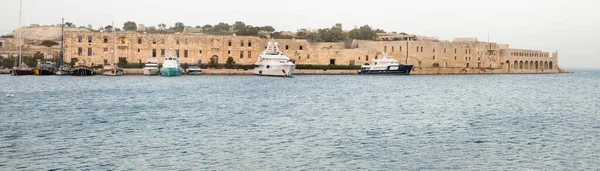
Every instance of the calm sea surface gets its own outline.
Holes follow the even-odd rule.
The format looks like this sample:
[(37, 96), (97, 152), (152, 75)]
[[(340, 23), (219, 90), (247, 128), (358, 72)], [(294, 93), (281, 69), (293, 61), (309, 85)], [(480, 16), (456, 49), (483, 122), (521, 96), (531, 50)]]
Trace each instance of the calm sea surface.
[[(292, 78), (280, 78), (249, 76), (185, 76), (172, 78), (135, 76), (112, 77), (100, 76), (89, 77), (53, 76), (44, 77), (0, 75), (0, 170), (213, 170), (464, 170), (526, 170), (595, 170), (600, 168), (600, 72), (583, 71), (572, 74), (534, 75), (466, 75), (414, 76), (296, 76)], [(13, 98), (4, 97), (7, 93), (15, 94)]]

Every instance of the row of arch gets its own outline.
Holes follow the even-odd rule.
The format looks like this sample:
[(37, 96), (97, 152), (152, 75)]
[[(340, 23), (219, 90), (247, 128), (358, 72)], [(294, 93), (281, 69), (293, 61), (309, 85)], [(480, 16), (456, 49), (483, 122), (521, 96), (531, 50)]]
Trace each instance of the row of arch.
[(555, 68), (552, 61), (515, 61), (513, 62), (511, 67), (511, 62), (507, 60), (506, 63), (509, 68), (514, 69), (550, 69), (550, 70)]
[(513, 56), (528, 57), (548, 57), (548, 54), (537, 53), (533, 53), (519, 52), (511, 52), (512, 57)]

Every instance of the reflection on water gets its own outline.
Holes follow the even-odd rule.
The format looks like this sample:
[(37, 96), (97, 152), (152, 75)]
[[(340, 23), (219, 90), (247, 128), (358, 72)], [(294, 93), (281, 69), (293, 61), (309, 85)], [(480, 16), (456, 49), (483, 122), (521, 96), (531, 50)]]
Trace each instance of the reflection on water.
[(594, 169), (600, 167), (600, 125), (598, 113), (600, 109), (600, 72), (581, 72), (575, 74), (541, 75), (364, 76), (297, 76), (293, 78), (280, 78), (245, 76), (206, 76), (169, 78), (132, 76), (116, 77), (45, 77), (0, 75), (0, 94), (12, 93), (16, 97), (0, 99), (0, 170), (90, 169), (95, 170), (168, 170), (197, 169), (236, 170), (411, 170), (426, 169), (441, 170), (458, 169), (463, 170), (534, 169), (547, 170)]

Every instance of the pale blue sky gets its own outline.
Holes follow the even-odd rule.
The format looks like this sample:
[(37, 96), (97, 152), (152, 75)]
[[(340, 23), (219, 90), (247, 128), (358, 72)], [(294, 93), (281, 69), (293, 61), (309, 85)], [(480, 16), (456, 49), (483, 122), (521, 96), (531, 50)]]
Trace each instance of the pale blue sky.
[[(60, 24), (60, 18), (65, 17), (67, 21), (83, 26), (90, 24), (95, 28), (101, 25), (106, 25), (114, 21), (120, 28), (125, 21), (132, 21), (149, 26), (165, 23), (170, 26), (179, 21), (192, 26), (223, 22), (232, 23), (239, 20), (251, 25), (273, 25), (277, 30), (294, 31), (299, 28), (317, 28), (330, 27), (336, 23), (344, 23), (344, 29), (350, 29), (357, 25), (366, 24), (389, 31), (394, 31), (438, 37), (440, 39), (451, 40), (455, 37), (477, 37), (481, 40), (487, 40), (488, 29), (491, 33), (491, 41), (501, 43), (510, 44), (511, 48), (532, 49), (548, 51), (559, 50), (559, 66), (563, 68), (600, 68), (600, 1), (586, 0), (506, 0), (502, 1), (492, 0), (417, 0), (409, 1), (387, 0), (353, 1), (333, 0), (308, 0), (296, 1), (274, 0), (213, 1), (155, 0), (103, 0), (99, 1), (77, 0), (23, 0), (23, 26), (33, 23), (42, 24)], [(0, 5), (0, 34), (5, 34), (18, 27), (19, 0), (1, 0)]]

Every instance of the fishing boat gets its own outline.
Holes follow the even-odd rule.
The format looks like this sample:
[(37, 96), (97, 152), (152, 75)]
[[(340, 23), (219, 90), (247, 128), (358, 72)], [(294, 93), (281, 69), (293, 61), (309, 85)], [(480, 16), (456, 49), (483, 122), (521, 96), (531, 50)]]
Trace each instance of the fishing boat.
[(160, 74), (160, 71), (158, 63), (156, 60), (148, 59), (148, 60), (143, 69), (142, 70), (142, 74), (145, 75), (156, 75)]
[[(113, 30), (113, 40), (114, 48), (113, 52), (114, 58), (114, 63), (106, 65), (105, 64), (103, 68), (101, 71), (102, 75), (109, 76), (121, 76), (124, 74), (124, 70), (120, 68), (120, 67), (116, 65), (117, 61), (117, 48), (116, 41), (117, 39), (115, 29), (111, 29)], [(114, 26), (114, 21), (113, 24)]]
[(202, 69), (197, 65), (190, 65), (186, 71), (186, 75), (201, 75)]
[(55, 75), (56, 71), (56, 63), (47, 61), (43, 61), (39, 60), (38, 61), (37, 65), (33, 71), (34, 75)]
[(85, 60), (81, 60), (77, 62), (77, 63), (71, 71), (71, 75), (76, 76), (91, 76), (96, 74), (96, 73), (91, 67), (87, 66)]
[(361, 70), (359, 70), (359, 74), (379, 74), (400, 75), (409, 75), (413, 67), (413, 65), (411, 65), (399, 64), (398, 61), (384, 54), (383, 58), (381, 59), (377, 59), (373, 60), (373, 65), (367, 64), (361, 66)]
[[(22, 61), (22, 42), (23, 44), (22, 35), (22, 31), (19, 31), (18, 48), (19, 54), (18, 52), (19, 57), (18, 62), (19, 60), (19, 64), (17, 67), (16, 65), (12, 68), (11, 73), (16, 76), (23, 75), (32, 75), (33, 73), (33, 69), (31, 68), (26, 64)], [(22, 1), (20, 1), (20, 5), (19, 24), (19, 29), (21, 26), (21, 21), (22, 15), (21, 11)]]
[(293, 62), (290, 61), (289, 57), (284, 54), (280, 50), (277, 42), (269, 41), (266, 50), (260, 55), (258, 61), (255, 63), (256, 67), (252, 73), (256, 75), (267, 76), (280, 76), (284, 77), (291, 76), (296, 66)]
[(162, 67), (160, 70), (160, 74), (163, 76), (180, 76), (184, 73), (182, 73), (182, 69), (179, 62), (178, 58), (171, 53), (164, 59), (164, 62)]

